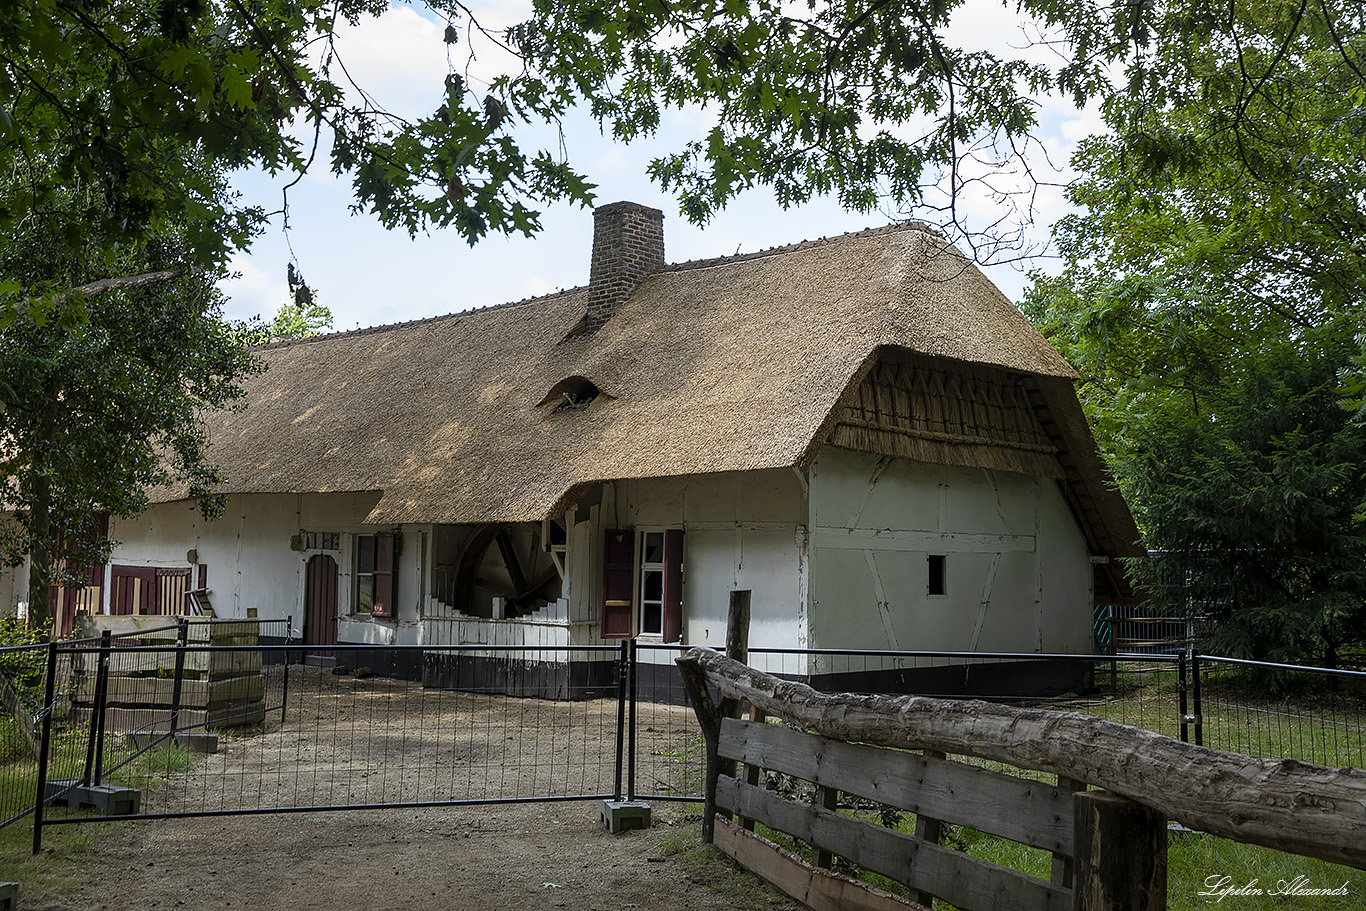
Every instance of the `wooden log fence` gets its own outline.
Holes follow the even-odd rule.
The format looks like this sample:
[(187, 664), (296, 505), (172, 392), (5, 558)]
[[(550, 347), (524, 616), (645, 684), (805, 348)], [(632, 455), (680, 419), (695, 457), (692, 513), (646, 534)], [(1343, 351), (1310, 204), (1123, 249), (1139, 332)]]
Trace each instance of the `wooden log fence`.
[[(706, 739), (708, 764), (703, 837), (815, 909), (916, 907), (904, 900), (838, 879), (726, 821), (731, 812), (809, 843), (819, 864), (836, 855), (906, 885), (922, 904), (936, 896), (964, 909), (1164, 909), (1166, 826), (1168, 818), (1198, 831), (1366, 869), (1366, 772), (1338, 770), (1287, 760), (1265, 760), (1206, 748), (1082, 714), (935, 698), (828, 694), (757, 671), (708, 649), (693, 649), (677, 661)], [(1053, 853), (1051, 882), (1000, 867), (938, 844), (940, 822), (964, 825)], [(836, 812), (828, 795), (836, 791), (917, 813), (916, 833), (895, 831)], [(818, 799), (795, 803), (757, 785), (754, 769), (767, 769), (812, 783)], [(945, 754), (967, 755), (1058, 776), (1056, 784), (1019, 778), (946, 759)], [(762, 716), (784, 720), (796, 727), (738, 720), (715, 705), (713, 691), (725, 704), (747, 703)]]

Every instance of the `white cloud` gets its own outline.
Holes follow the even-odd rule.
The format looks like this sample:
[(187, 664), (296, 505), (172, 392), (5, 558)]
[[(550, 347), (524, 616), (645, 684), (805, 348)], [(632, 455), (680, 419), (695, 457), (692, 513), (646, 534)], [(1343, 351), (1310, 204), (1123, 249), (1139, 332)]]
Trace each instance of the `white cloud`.
[(283, 263), (277, 274), (266, 272), (264, 261), (246, 254), (238, 253), (232, 257), (229, 268), (239, 276), (221, 283), (220, 287), (228, 298), (224, 312), (230, 319), (243, 320), (258, 316), (268, 320), (277, 312), (281, 304), (288, 299), (288, 287)]
[(342, 23), (336, 31), (337, 57), (346, 70), (335, 69), (334, 78), (341, 82), (347, 76), (386, 109), (404, 118), (414, 118), (435, 110), (445, 93), (444, 81), (448, 71), (447, 46), (443, 40), (443, 27), (406, 7), (392, 7), (378, 17), (366, 16), (354, 24)]

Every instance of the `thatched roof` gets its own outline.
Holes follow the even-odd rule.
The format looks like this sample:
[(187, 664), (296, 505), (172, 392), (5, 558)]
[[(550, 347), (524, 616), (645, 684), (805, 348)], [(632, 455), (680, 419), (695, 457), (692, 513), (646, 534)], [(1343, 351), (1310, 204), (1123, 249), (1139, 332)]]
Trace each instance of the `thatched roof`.
[[(586, 289), (415, 322), (272, 345), (261, 350), (269, 369), (249, 382), (245, 409), (210, 416), (211, 457), (228, 476), (227, 492), (380, 491), (369, 523), (531, 521), (558, 514), (592, 484), (605, 480), (790, 467), (812, 459), (881, 352), (898, 351), (1059, 381), (1042, 386), (1066, 438), (1059, 444), (1099, 468), (1072, 386), (1073, 371), (996, 288), (933, 233), (914, 225), (879, 229), (759, 253), (668, 267), (652, 276), (595, 335), (566, 340), (585, 312)], [(1138, 537), (1127, 511), (1098, 471), (1077, 479), (1082, 497), (1098, 504), (1117, 553)], [(556, 386), (571, 378), (587, 379), (604, 393), (582, 410), (555, 410), (564, 400)]]

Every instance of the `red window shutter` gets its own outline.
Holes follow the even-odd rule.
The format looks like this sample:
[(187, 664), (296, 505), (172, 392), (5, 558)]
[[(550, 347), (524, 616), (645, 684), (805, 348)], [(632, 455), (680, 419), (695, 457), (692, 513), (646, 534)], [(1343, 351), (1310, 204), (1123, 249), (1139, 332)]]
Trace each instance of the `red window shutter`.
[(605, 532), (603, 554), (603, 599), (601, 617), (601, 638), (630, 638), (633, 630), (634, 605), (633, 598), (635, 566), (634, 555), (635, 534), (633, 529), (610, 529)]
[(663, 642), (679, 642), (682, 637), (682, 590), (683, 532), (678, 529), (669, 529), (664, 531), (664, 562), (665, 566), (663, 588)]
[(392, 617), (396, 615), (396, 554), (397, 536), (392, 533), (375, 535), (375, 558), (373, 598), (371, 614), (375, 616)]

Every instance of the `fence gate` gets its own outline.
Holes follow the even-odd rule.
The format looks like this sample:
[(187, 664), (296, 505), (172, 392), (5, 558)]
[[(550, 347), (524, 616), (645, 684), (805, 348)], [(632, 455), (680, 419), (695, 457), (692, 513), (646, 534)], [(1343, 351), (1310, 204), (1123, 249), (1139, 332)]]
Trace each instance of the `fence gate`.
[(46, 826), (83, 822), (284, 812), (575, 800), (700, 800), (701, 740), (679, 688), (675, 698), (637, 709), (631, 667), (632, 644), (578, 648), (470, 646), (446, 648), (331, 645), (345, 673), (301, 663), (310, 650), (301, 644), (260, 645), (262, 637), (285, 639), (284, 622), (128, 615), (96, 618), (104, 639), (52, 644), (41, 652), (48, 662), (37, 776), (43, 800), (33, 803), (36, 847)]

